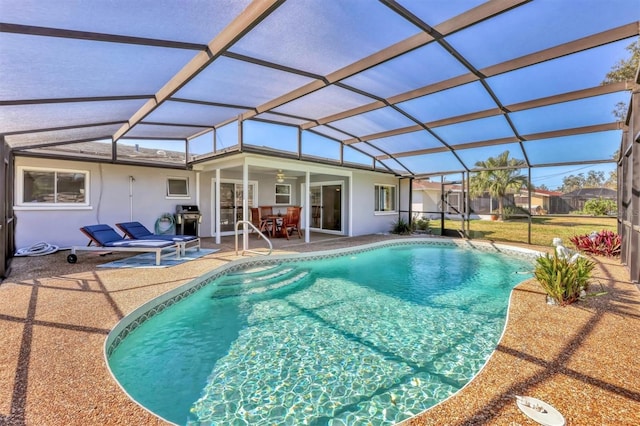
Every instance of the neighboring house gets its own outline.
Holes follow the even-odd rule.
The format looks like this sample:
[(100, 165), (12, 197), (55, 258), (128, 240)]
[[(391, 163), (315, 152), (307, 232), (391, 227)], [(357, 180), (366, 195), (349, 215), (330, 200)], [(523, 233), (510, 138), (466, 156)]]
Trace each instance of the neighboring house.
[[(444, 182), (444, 186), (439, 182), (415, 180), (413, 186), (412, 211), (417, 214), (431, 218), (439, 217), (441, 210), (441, 198), (444, 193), (446, 214), (456, 214), (464, 211), (464, 196), (461, 185)], [(556, 191), (536, 190), (531, 192), (531, 203), (530, 212), (534, 215), (560, 213), (567, 209), (568, 204), (561, 199), (562, 193)], [(471, 213), (480, 216), (489, 215), (498, 208), (498, 200), (486, 193), (470, 200)], [(519, 194), (506, 194), (504, 198), (504, 206), (517, 206), (529, 211), (529, 204), (528, 191), (524, 188)]]
[[(233, 234), (236, 222), (248, 217), (249, 206), (273, 205), (275, 211), (285, 211), (287, 206), (302, 205), (302, 228), (320, 232), (354, 236), (389, 231), (400, 210), (407, 210), (409, 180), (398, 178), (391, 174), (346, 167), (242, 153), (207, 160), (194, 164), (191, 170), (95, 162), (90, 158), (103, 155), (98, 150), (88, 146), (85, 158), (67, 160), (21, 156), (15, 156), (15, 192), (14, 209), (16, 218), (15, 247), (27, 247), (42, 240), (63, 247), (87, 244), (87, 238), (78, 230), (81, 226), (100, 223), (112, 224), (131, 220), (140, 221), (150, 229), (155, 229), (162, 217), (172, 216), (180, 205), (196, 206), (202, 216), (197, 231), (201, 237), (215, 237), (218, 244), (221, 236)], [(171, 160), (172, 152), (146, 151), (132, 146), (128, 156), (158, 156)], [(285, 176), (276, 176), (280, 170)], [(305, 241), (311, 239), (306, 232)]]
[(448, 215), (457, 215), (464, 212), (464, 197), (461, 185), (445, 182), (444, 183), (421, 180), (414, 180), (412, 194), (412, 211), (416, 216), (429, 218), (432, 219), (439, 218), (442, 211), (442, 199), (444, 195), (444, 212)]
[(584, 209), (584, 205), (588, 200), (601, 198), (616, 201), (617, 199), (617, 195), (616, 191), (608, 188), (601, 187), (597, 188), (583, 188), (569, 192), (561, 196), (562, 200), (567, 204), (568, 211), (560, 213), (568, 213), (571, 211), (579, 211)]
[(561, 192), (537, 189), (531, 191), (531, 202), (529, 206), (529, 195), (527, 189), (523, 189), (519, 194), (514, 195), (514, 201), (515, 205), (529, 211), (533, 215), (541, 215), (558, 213), (557, 208), (558, 210), (558, 198), (563, 195)]

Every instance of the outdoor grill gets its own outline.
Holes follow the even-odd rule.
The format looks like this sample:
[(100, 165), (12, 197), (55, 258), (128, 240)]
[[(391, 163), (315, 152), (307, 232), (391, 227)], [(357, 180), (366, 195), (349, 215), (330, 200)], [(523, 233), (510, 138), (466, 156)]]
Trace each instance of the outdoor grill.
[(199, 236), (199, 226), (202, 216), (197, 205), (177, 205), (175, 214), (176, 232), (177, 235), (190, 235)]

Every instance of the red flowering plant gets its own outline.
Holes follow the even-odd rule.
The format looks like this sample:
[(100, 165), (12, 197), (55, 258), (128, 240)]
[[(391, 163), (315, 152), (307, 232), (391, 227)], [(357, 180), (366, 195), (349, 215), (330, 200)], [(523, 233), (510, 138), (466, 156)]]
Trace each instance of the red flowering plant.
[(621, 239), (620, 235), (612, 231), (607, 230), (603, 230), (599, 232), (595, 232), (595, 231), (588, 235), (577, 235), (570, 238), (570, 240), (576, 247), (579, 251), (596, 255), (610, 257), (615, 257), (620, 256), (621, 248)]

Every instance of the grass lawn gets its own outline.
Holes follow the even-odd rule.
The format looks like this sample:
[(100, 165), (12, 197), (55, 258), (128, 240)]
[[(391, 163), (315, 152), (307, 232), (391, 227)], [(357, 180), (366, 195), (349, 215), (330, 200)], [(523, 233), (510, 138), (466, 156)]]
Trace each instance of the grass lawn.
[[(570, 236), (588, 234), (594, 231), (609, 230), (617, 232), (617, 221), (615, 217), (556, 217), (538, 216), (532, 218), (531, 235), (531, 243), (536, 245), (551, 246), (554, 237), (562, 238), (564, 245), (571, 248)], [(485, 239), (498, 241), (528, 243), (528, 219), (516, 219), (506, 221), (470, 220), (470, 235), (472, 239)], [(440, 220), (430, 220), (430, 229), (432, 234), (440, 235)], [(461, 229), (461, 221), (445, 220), (445, 229)]]

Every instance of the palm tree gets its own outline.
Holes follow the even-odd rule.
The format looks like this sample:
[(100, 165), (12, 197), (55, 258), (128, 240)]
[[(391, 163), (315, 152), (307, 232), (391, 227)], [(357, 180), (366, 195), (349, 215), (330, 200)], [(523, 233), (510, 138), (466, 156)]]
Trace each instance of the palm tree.
[(470, 194), (473, 196), (479, 196), (486, 192), (498, 199), (498, 212), (501, 218), (503, 213), (503, 198), (509, 190), (519, 191), (521, 188), (529, 186), (527, 177), (519, 173), (519, 167), (527, 167), (524, 160), (509, 158), (509, 152), (508, 150), (495, 157), (490, 157), (484, 161), (476, 161), (475, 166), (482, 169), (470, 178)]

